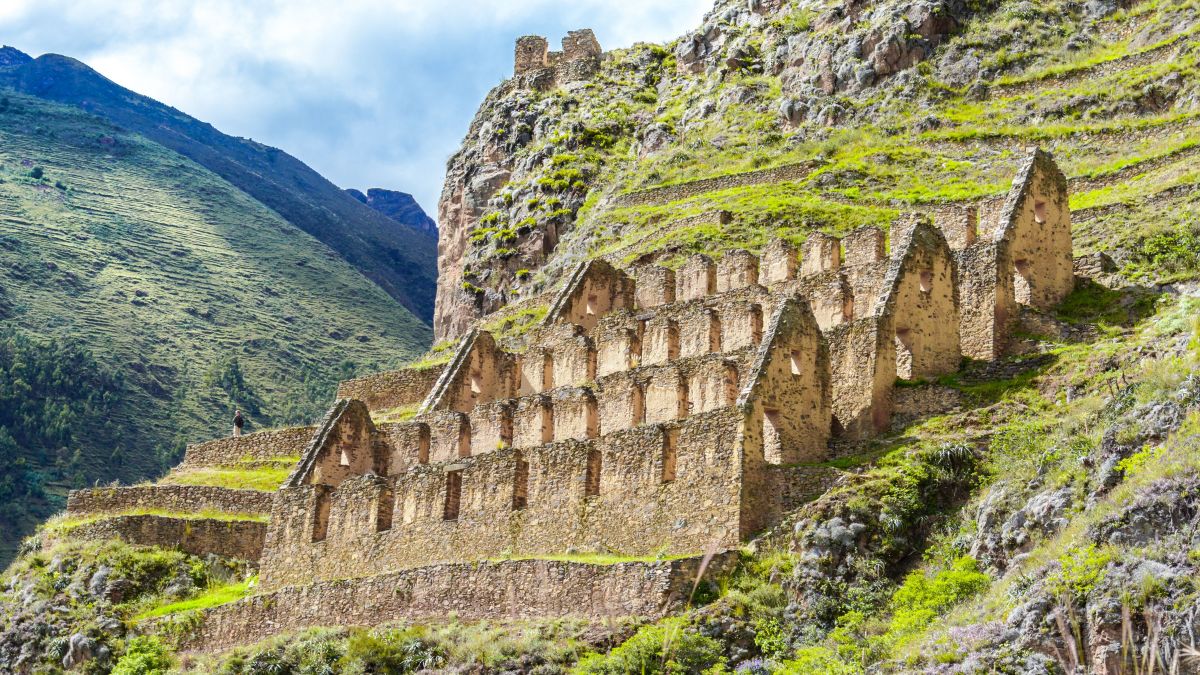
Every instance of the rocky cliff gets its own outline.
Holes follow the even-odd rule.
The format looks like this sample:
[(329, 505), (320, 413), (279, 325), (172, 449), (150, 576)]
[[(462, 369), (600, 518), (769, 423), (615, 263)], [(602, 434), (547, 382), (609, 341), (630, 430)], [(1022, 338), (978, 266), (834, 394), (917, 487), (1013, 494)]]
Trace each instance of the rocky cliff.
[(425, 212), (411, 195), (403, 192), (378, 188), (370, 188), (365, 194), (359, 190), (351, 188), (345, 191), (356, 200), (387, 216), (397, 222), (423, 233), (436, 236), (437, 232), (437, 225)]

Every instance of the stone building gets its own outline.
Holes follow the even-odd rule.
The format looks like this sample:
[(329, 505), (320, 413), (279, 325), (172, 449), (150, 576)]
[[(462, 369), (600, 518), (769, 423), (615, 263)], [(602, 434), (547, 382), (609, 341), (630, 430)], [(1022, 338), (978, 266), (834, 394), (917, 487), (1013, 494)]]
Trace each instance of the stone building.
[(514, 77), (531, 88), (546, 90), (563, 85), (587, 80), (598, 71), (604, 53), (592, 30), (582, 29), (568, 32), (562, 41), (562, 52), (549, 52), (547, 39), (540, 36), (523, 36), (516, 41), (514, 61)]
[[(703, 573), (702, 553), (735, 549), (829, 487), (837, 472), (821, 466), (833, 437), (865, 438), (890, 426), (896, 381), (932, 379), (956, 371), (963, 357), (987, 360), (1002, 356), (1020, 307), (1051, 308), (1071, 290), (1073, 279), (1066, 181), (1048, 154), (1033, 150), (1004, 199), (902, 217), (888, 232), (865, 227), (838, 238), (812, 232), (800, 248), (775, 239), (759, 255), (734, 250), (717, 259), (697, 254), (675, 269), (650, 264), (621, 269), (600, 258), (577, 266), (555, 298), (542, 324), (518, 341), (502, 342), (480, 328), (463, 337), (449, 363), (441, 368), (383, 374), (342, 383), (340, 399), (308, 437), (301, 459), (273, 500), (260, 545), (261, 589), (300, 611), (329, 601), (343, 621), (378, 622), (452, 611), (483, 618), (491, 611), (474, 605), (487, 593), (512, 616), (523, 615), (521, 597), (543, 614), (593, 616), (645, 610), (650, 591), (663, 610), (689, 585), (682, 575)], [(253, 599), (220, 611), (201, 633), (222, 644), (264, 616), (291, 627), (319, 624), (321, 616), (301, 620), (274, 601)], [(642, 566), (584, 573), (569, 563), (531, 563), (578, 552), (608, 553), (642, 559), (686, 558), (688, 564), (627, 563)], [(373, 608), (361, 607), (361, 589), (416, 578), (448, 590), (437, 599), (412, 589)], [(407, 422), (375, 423), (371, 412), (400, 405), (417, 409)], [(215, 446), (188, 451), (199, 462), (242, 450)], [(518, 50), (518, 63), (540, 63), (542, 43)], [(115, 501), (123, 496), (71, 497), (78, 504)], [(476, 587), (484, 577), (505, 587), (485, 593)]]

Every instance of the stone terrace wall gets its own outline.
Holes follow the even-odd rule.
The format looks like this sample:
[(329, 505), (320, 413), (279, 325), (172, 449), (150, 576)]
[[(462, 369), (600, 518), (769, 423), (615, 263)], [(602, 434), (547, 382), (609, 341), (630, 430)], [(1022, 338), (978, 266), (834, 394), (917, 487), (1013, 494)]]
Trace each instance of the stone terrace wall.
[(264, 431), (237, 437), (223, 438), (188, 446), (181, 468), (195, 468), (233, 465), (243, 459), (268, 460), (302, 455), (307, 445), (315, 431), (315, 427), (297, 427), (274, 431)]
[[(187, 632), (180, 647), (188, 651), (217, 652), (282, 633), (317, 626), (371, 626), (396, 621), (443, 622), (452, 616), (465, 621), (564, 617), (588, 619), (633, 616), (657, 618), (687, 602), (702, 563), (696, 558), (654, 563), (631, 562), (605, 565), (539, 560), (449, 564), (416, 569), (364, 579), (335, 581), (285, 588), (206, 611), (200, 624)], [(715, 555), (704, 573), (709, 579), (730, 571), (738, 558), (733, 552)]]
[(444, 369), (444, 365), (437, 365), (426, 368), (416, 369), (409, 368), (373, 374), (365, 377), (348, 380), (340, 383), (337, 392), (337, 399), (349, 398), (363, 401), (371, 411), (385, 410), (402, 406), (420, 404), (428, 394)]
[(761, 170), (734, 174), (653, 188), (619, 195), (615, 198), (612, 205), (616, 208), (667, 203), (714, 191), (759, 184), (800, 180), (808, 176), (819, 164), (806, 162)]
[(113, 517), (82, 524), (68, 530), (63, 537), (82, 541), (100, 541), (118, 539), (130, 544), (175, 549), (194, 555), (215, 555), (228, 558), (237, 558), (255, 562), (261, 557), (266, 530), (266, 523), (255, 521), (228, 521), (212, 519), (179, 519), (148, 515)]
[(208, 486), (172, 485), (96, 488), (70, 491), (66, 508), (69, 514), (76, 515), (117, 512), (126, 510), (148, 508), (171, 511), (192, 512), (211, 510), (235, 513), (270, 513), (273, 493), (254, 490), (240, 490)]

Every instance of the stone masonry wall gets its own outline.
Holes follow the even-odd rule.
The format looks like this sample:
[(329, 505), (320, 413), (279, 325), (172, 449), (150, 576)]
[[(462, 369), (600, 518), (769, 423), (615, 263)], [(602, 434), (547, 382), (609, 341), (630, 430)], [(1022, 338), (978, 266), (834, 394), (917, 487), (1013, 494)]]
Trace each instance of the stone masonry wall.
[[(628, 555), (685, 554), (735, 546), (740, 540), (739, 519), (741, 457), (736, 435), (742, 414), (734, 408), (726, 408), (670, 423), (648, 424), (595, 439), (562, 441), (527, 449), (502, 449), (440, 465), (417, 466), (396, 477), (362, 476), (345, 481), (335, 490), (309, 484), (277, 492), (264, 560), (263, 585), (268, 588), (320, 579), (348, 578), (455, 560), (556, 553), (566, 550), (615, 551)], [(523, 462), (523, 502), (515, 500)]]
[[(563, 617), (589, 619), (635, 616), (655, 619), (686, 603), (701, 571), (701, 559), (694, 558), (664, 562), (632, 562), (604, 565), (538, 560), (446, 564), (399, 572), (362, 580), (344, 580), (289, 587), (205, 611), (199, 624), (185, 633), (181, 648), (189, 651), (218, 652), (237, 645), (252, 643), (277, 634), (318, 626), (372, 626), (387, 622), (442, 622), (453, 616), (462, 621), (507, 620)], [(737, 560), (736, 554), (719, 554), (712, 559), (703, 573), (708, 579), (730, 571)]]
[(120, 540), (130, 544), (175, 549), (194, 555), (215, 555), (228, 558), (235, 558), (256, 562), (261, 557), (267, 524), (257, 521), (229, 521), (213, 519), (180, 519), (149, 515), (129, 515), (103, 519), (85, 523), (70, 529), (63, 535), (73, 540), (88, 541)]
[(181, 468), (192, 468), (226, 466), (233, 465), (244, 459), (267, 460), (300, 456), (303, 452), (315, 431), (315, 427), (298, 427), (274, 431), (264, 431), (237, 437), (223, 438), (188, 446)]
[(145, 486), (96, 488), (70, 491), (66, 510), (72, 515), (111, 513), (135, 509), (159, 509), (168, 511), (191, 512), (210, 510), (237, 513), (270, 513), (273, 493), (254, 490), (240, 490), (208, 486), (174, 485), (153, 485)]
[(365, 377), (348, 380), (340, 383), (337, 392), (337, 399), (350, 398), (363, 401), (371, 411), (385, 410), (403, 406), (420, 404), (425, 398), (436, 382), (445, 366), (439, 365), (419, 369), (408, 368), (369, 375)]

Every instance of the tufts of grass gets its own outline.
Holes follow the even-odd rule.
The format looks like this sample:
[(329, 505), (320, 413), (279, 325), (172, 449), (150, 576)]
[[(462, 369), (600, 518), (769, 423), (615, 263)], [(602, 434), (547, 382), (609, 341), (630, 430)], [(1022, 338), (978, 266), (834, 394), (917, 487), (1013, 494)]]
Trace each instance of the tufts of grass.
[(135, 622), (180, 613), (207, 609), (233, 602), (249, 595), (257, 585), (257, 577), (253, 577), (240, 582), (214, 586), (193, 597), (183, 600), (160, 605), (144, 611), (132, 618)]

